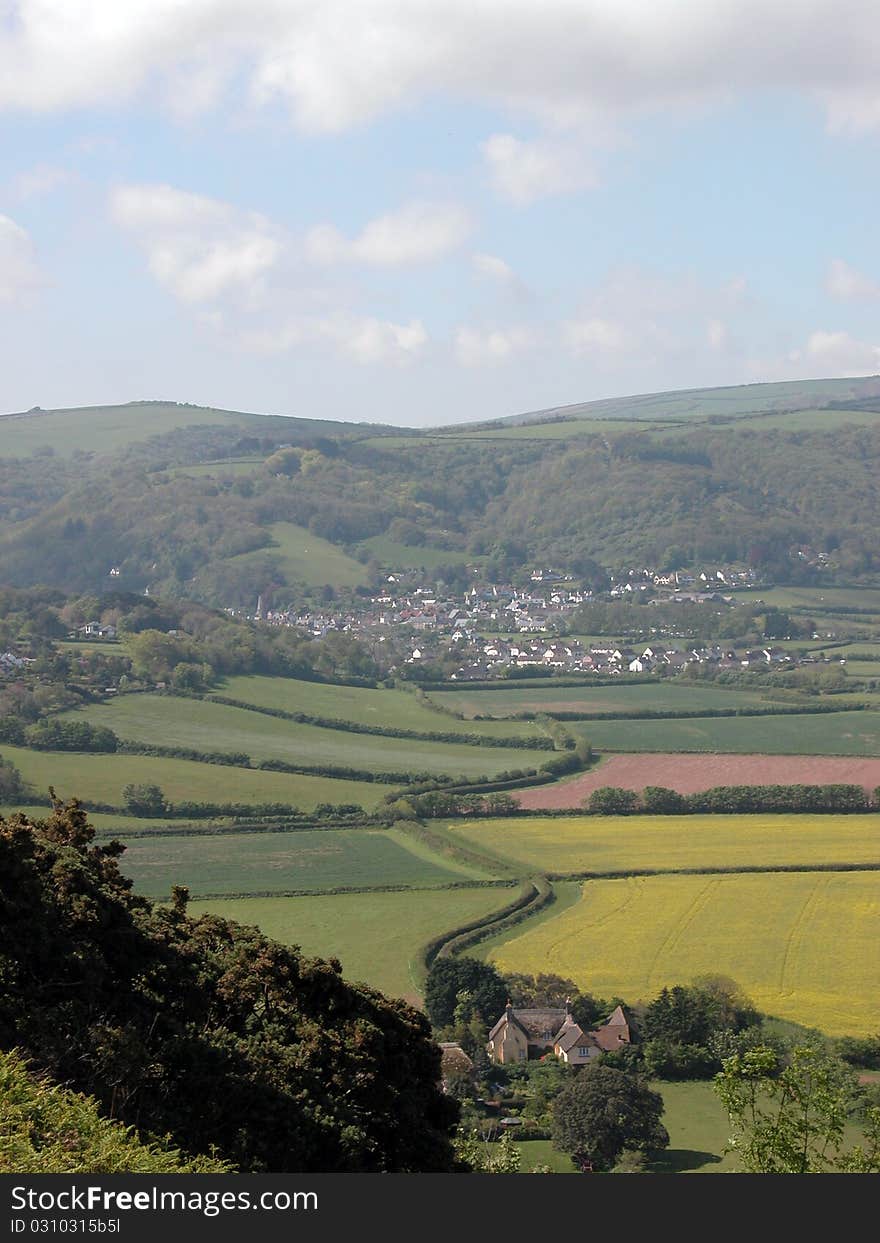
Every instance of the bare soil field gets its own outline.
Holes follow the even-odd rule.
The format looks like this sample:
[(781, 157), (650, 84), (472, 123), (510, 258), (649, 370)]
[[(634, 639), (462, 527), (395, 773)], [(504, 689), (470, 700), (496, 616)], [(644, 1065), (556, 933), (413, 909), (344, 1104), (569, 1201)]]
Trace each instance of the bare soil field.
[(516, 795), (521, 806), (530, 810), (579, 808), (595, 789), (609, 786), (640, 791), (647, 786), (662, 786), (686, 795), (719, 786), (789, 784), (859, 784), (871, 792), (880, 785), (880, 759), (851, 757), (769, 756), (754, 754), (690, 754), (644, 753), (610, 756), (589, 771), (562, 782), (519, 791)]

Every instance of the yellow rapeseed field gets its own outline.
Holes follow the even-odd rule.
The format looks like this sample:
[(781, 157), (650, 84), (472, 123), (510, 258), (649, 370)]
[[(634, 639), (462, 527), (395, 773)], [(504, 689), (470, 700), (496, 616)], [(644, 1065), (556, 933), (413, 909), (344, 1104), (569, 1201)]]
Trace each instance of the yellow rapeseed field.
[(450, 824), (450, 832), (465, 844), (486, 848), (529, 869), (558, 873), (578, 873), (650, 868), (677, 870), (692, 868), (880, 863), (880, 817), (871, 814), (847, 816), (821, 815), (752, 815), (519, 818)]
[(501, 970), (534, 973), (549, 970), (574, 979), (580, 987), (603, 997), (620, 996), (632, 1002), (651, 999), (665, 985), (688, 982), (700, 974), (722, 974), (733, 977), (763, 1012), (815, 1027), (831, 1035), (864, 1035), (880, 1031), (880, 873), (775, 874), (669, 876), (585, 882), (580, 903), (514, 936), (492, 951), (489, 957)]

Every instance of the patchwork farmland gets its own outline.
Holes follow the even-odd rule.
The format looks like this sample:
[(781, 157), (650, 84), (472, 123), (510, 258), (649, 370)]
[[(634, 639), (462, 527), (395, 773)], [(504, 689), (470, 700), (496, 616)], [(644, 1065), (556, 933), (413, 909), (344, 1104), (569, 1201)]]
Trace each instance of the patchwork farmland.
[[(730, 974), (764, 1010), (835, 1033), (860, 1034), (880, 1025), (875, 972), (866, 945), (876, 934), (880, 848), (878, 815), (540, 816), (579, 807), (594, 789), (607, 785), (636, 790), (659, 784), (687, 794), (720, 785), (819, 783), (880, 787), (880, 712), (865, 709), (866, 696), (837, 697), (845, 712), (810, 711), (816, 702), (796, 693), (662, 682), (608, 685), (476, 687), (427, 692), (242, 674), (222, 680), (207, 695), (125, 694), (60, 715), (60, 721), (110, 727), (124, 746), (114, 754), (77, 754), (3, 745), (3, 756), (21, 770), (36, 814), (49, 786), (102, 807), (92, 816), (101, 839), (116, 835), (128, 843), (121, 865), (137, 890), (164, 902), (176, 883), (190, 888), (194, 914), (206, 909), (257, 925), (312, 954), (338, 956), (349, 976), (417, 1002), (424, 982), (426, 946), (463, 927), (480, 924), (471, 953), (487, 956), (509, 971), (547, 970), (570, 976), (596, 992), (637, 999), (710, 969)], [(422, 811), (419, 790), (449, 791), (483, 779), (506, 806), (497, 816)], [(523, 788), (506, 782), (509, 771), (535, 774), (546, 762), (574, 754), (573, 739), (590, 744), (596, 759), (583, 771)], [(169, 814), (134, 814), (123, 804), (126, 785), (159, 785)], [(546, 896), (514, 926), (498, 923), (499, 913), (533, 884)], [(859, 994), (859, 1006), (843, 1007), (844, 992)], [(175, 818), (178, 802), (194, 809)], [(525, 814), (506, 814), (517, 801)]]

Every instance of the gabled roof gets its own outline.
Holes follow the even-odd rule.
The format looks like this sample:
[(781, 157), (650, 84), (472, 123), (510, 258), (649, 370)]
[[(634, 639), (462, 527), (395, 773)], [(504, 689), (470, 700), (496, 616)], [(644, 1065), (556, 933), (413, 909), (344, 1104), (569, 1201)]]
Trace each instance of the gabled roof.
[(529, 1041), (543, 1040), (547, 1031), (552, 1035), (559, 1030), (566, 1017), (566, 1011), (562, 1008), (515, 1008), (509, 1005), (504, 1013), (490, 1031), (488, 1040), (493, 1040), (507, 1022), (514, 1023)]

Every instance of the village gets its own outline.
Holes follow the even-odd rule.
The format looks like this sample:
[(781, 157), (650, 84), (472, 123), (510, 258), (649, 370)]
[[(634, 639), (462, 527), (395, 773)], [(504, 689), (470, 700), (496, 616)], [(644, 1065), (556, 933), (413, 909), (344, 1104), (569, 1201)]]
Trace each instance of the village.
[[(688, 608), (713, 605), (720, 616), (745, 599), (759, 604), (757, 573), (747, 566), (727, 566), (690, 573), (634, 569), (610, 576), (606, 589), (594, 591), (557, 569), (532, 569), (528, 586), (476, 581), (459, 593), (426, 584), (412, 571), (394, 571), (376, 594), (345, 606), (266, 608), (261, 596), (251, 620), (274, 626), (297, 626), (318, 639), (333, 631), (347, 632), (366, 644), (385, 668), (418, 678), (420, 669), (442, 668), (443, 676), (453, 681), (479, 681), (540, 672), (609, 675), (676, 674), (695, 664), (721, 670), (764, 669), (816, 662), (815, 658), (772, 644), (695, 643)], [(574, 633), (579, 611), (591, 603), (619, 604), (635, 598), (642, 607), (635, 616), (651, 639), (622, 640)], [(662, 620), (655, 610), (657, 605), (675, 606), (681, 623), (669, 625), (667, 609)], [(837, 638), (832, 632), (808, 638)]]

